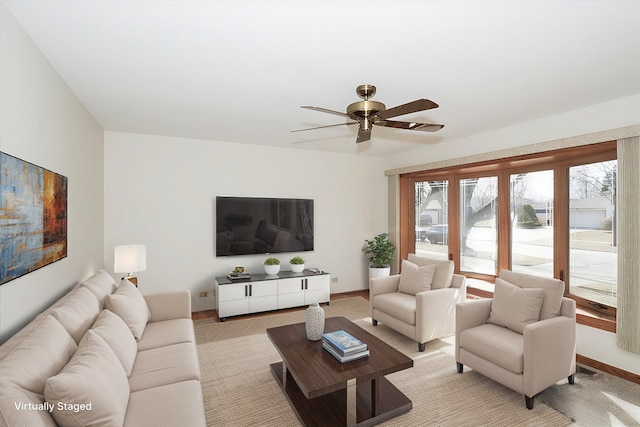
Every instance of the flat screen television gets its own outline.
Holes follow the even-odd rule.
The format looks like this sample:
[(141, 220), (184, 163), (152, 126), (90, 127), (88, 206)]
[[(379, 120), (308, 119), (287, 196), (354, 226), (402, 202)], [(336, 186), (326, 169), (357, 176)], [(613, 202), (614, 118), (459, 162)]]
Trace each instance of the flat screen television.
[(216, 257), (258, 254), (310, 251), (314, 251), (314, 201), (309, 199), (271, 198), (216, 196)]

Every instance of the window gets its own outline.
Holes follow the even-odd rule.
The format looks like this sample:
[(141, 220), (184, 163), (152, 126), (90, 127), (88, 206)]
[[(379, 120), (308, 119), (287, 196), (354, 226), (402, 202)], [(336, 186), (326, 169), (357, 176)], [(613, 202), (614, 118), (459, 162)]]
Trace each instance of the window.
[(449, 184), (447, 180), (439, 180), (437, 181), (417, 181), (414, 186), (415, 190), (415, 252), (417, 255), (440, 259), (448, 259), (448, 210)]
[(510, 175), (510, 209), (511, 231), (510, 257), (512, 270), (524, 273), (550, 277), (554, 276), (554, 232), (553, 228), (554, 184), (553, 169), (534, 172), (523, 172)]
[(616, 307), (616, 296), (617, 259), (615, 214), (616, 210), (616, 181), (617, 161), (613, 160), (570, 167), (569, 172), (569, 290), (571, 294), (606, 306)]
[(600, 310), (615, 318), (617, 253), (616, 248), (616, 141), (607, 142), (491, 161), (401, 175), (400, 205), (413, 207), (400, 214), (400, 256), (405, 259), (408, 252), (451, 259), (455, 262), (457, 271), (469, 277), (493, 282), (500, 269), (506, 268), (530, 274), (559, 278), (565, 281), (567, 295), (575, 299), (579, 305)]
[(459, 180), (460, 196), (460, 217), (459, 221), (460, 237), (460, 271), (467, 272), (495, 275), (497, 266), (497, 218), (498, 182), (497, 177), (468, 178)]

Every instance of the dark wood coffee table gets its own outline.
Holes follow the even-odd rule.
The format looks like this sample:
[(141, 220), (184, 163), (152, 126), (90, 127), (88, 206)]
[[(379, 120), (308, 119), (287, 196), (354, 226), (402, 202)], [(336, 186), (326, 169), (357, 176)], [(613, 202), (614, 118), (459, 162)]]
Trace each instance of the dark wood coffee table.
[(271, 370), (301, 422), (308, 426), (332, 425), (363, 426), (375, 425), (412, 409), (412, 401), (383, 376), (414, 366), (413, 360), (343, 317), (326, 318), (325, 332), (343, 329), (367, 344), (370, 351), (369, 357), (342, 364), (322, 348), (322, 341), (309, 341), (306, 336), (305, 324), (301, 323), (267, 329), (267, 334), (284, 361), (271, 365)]

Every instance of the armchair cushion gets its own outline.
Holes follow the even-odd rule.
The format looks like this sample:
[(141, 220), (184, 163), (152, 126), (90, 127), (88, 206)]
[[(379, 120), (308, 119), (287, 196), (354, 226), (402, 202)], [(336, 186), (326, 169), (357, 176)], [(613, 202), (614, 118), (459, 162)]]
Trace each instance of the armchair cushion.
[(439, 289), (451, 287), (454, 269), (454, 265), (453, 261), (445, 260), (436, 260), (418, 256), (414, 254), (408, 254), (408, 261), (419, 266), (431, 265), (435, 265), (435, 271), (431, 285), (431, 289)]
[(517, 333), (522, 334), (525, 326), (539, 320), (540, 312), (544, 298), (544, 290), (533, 288), (521, 288), (497, 277), (495, 284), (495, 289), (488, 323), (506, 327)]
[(375, 309), (388, 314), (393, 317), (407, 324), (412, 325), (416, 325), (416, 297), (402, 292), (394, 292), (391, 293), (376, 295), (373, 302)]
[(398, 291), (408, 294), (413, 295), (419, 292), (431, 289), (431, 285), (435, 270), (435, 265), (429, 265), (419, 266), (406, 260), (402, 260), (402, 270), (400, 276), (399, 286)]
[(464, 330), (459, 335), (460, 346), (470, 352), (501, 367), (517, 374), (521, 374), (524, 368), (523, 349), (523, 335), (514, 332), (509, 329), (500, 327), (496, 325), (485, 324), (480, 326)]

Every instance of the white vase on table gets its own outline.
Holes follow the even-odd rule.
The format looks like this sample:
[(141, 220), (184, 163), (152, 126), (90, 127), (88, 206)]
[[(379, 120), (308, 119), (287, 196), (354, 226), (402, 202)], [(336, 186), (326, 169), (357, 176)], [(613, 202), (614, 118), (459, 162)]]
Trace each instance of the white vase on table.
[(305, 326), (306, 330), (307, 338), (312, 341), (317, 341), (321, 339), (324, 332), (325, 314), (323, 310), (318, 303), (312, 303), (307, 309), (305, 315)]

